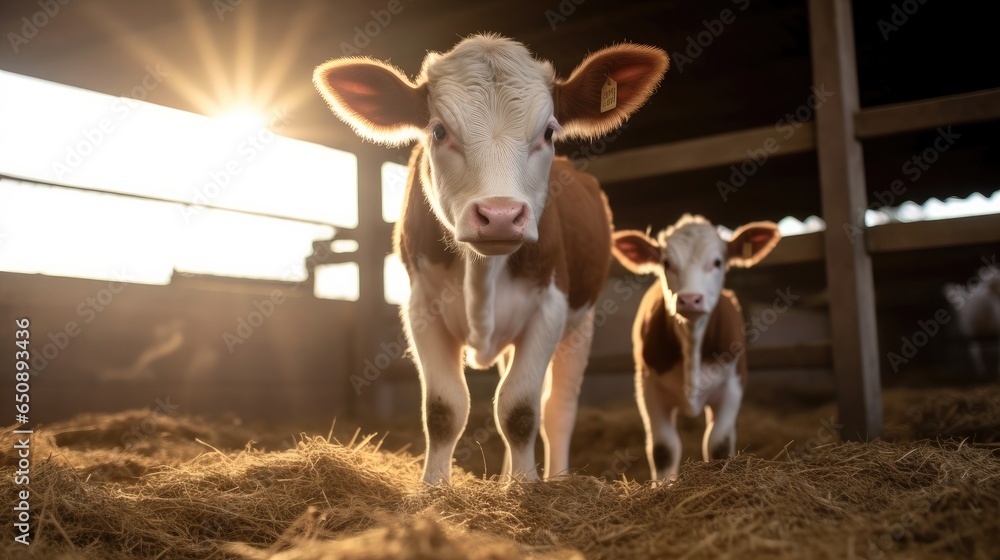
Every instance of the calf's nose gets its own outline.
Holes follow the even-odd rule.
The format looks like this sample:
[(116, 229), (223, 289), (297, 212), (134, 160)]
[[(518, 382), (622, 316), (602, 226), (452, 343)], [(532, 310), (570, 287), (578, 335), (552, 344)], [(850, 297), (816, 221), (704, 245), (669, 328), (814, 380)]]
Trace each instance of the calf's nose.
[(478, 240), (485, 241), (516, 241), (522, 239), (529, 221), (529, 207), (523, 202), (504, 197), (494, 197), (479, 201), (471, 205), (469, 219)]
[(704, 296), (699, 293), (683, 292), (677, 294), (677, 309), (679, 313), (701, 313), (705, 312)]

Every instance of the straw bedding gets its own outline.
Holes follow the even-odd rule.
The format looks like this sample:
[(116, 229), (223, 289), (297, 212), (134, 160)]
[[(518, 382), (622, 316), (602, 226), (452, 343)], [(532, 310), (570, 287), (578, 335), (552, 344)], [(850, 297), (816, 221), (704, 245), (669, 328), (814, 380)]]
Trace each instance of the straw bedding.
[[(548, 482), (503, 484), (482, 475), (484, 460), (491, 471), (498, 435), (464, 459), (451, 488), (422, 488), (418, 482), (422, 459), (410, 450), (393, 451), (408, 437), (304, 435), (288, 450), (247, 441), (268, 437), (231, 422), (211, 422), (180, 416), (159, 418), (155, 430), (125, 449), (116, 449), (122, 433), (149, 415), (143, 411), (81, 417), (35, 431), (31, 483), (34, 542), (29, 548), (6, 539), (0, 546), (0, 558), (118, 559), (123, 558), (345, 559), (672, 558), (995, 558), (1000, 511), (1000, 386), (972, 390), (898, 391), (886, 394), (887, 441), (835, 444), (832, 403), (796, 411), (776, 411), (773, 403), (747, 402), (739, 422), (741, 453), (726, 461), (685, 460), (676, 483), (655, 489), (648, 482), (639, 419), (627, 402), (611, 409), (582, 411), (572, 454), (577, 473)], [(6, 450), (0, 462), (0, 495), (14, 498), (14, 458)], [(700, 424), (682, 424), (686, 458), (696, 455)], [(8, 427), (0, 436), (2, 449), (12, 449), (13, 435)], [(0, 525), (11, 527), (11, 507), (1, 508)]]

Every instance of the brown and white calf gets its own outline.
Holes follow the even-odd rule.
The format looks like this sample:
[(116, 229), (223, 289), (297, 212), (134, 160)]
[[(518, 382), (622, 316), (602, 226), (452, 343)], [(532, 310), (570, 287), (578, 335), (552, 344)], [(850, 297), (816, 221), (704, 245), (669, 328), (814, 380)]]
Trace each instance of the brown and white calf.
[[(536, 60), (522, 44), (492, 34), (466, 38), (446, 54), (429, 53), (415, 83), (389, 64), (365, 58), (334, 59), (316, 68), (313, 80), (336, 114), (367, 140), (393, 145), (415, 142), (402, 217), (396, 226), (396, 249), (410, 276), (411, 294), (402, 316), (421, 376), (426, 450), (423, 480), (428, 483), (449, 483), (452, 454), (469, 418), (470, 398), (464, 375), (464, 362), (481, 369), (500, 362), (501, 378), (494, 401), (495, 421), (506, 447), (504, 474), (537, 479), (534, 445), (540, 422), (545, 450), (545, 477), (565, 472), (580, 387), (591, 344), (568, 343), (570, 332), (592, 333), (593, 307), (610, 267), (611, 221), (606, 201), (594, 177), (577, 172), (566, 159), (554, 159), (553, 139), (592, 138), (614, 129), (647, 100), (667, 69), (668, 59), (662, 49), (625, 43), (588, 55), (567, 80), (557, 79), (550, 62)], [(428, 322), (419, 312), (434, 304), (443, 309), (438, 320)], [(459, 297), (440, 298), (449, 285), (463, 286)]]
[(713, 226), (702, 217), (685, 215), (673, 226), (659, 233), (655, 240), (640, 231), (621, 231), (614, 234), (613, 254), (625, 267), (635, 273), (655, 273), (660, 280), (648, 290), (640, 305), (633, 329), (637, 400), (646, 431), (646, 449), (653, 480), (666, 480), (678, 473), (682, 447), (676, 428), (678, 411), (692, 418), (705, 411), (706, 425), (702, 448), (704, 460), (729, 456), (735, 452), (735, 424), (747, 378), (746, 350), (746, 332), (739, 302), (731, 291), (723, 289), (725, 273), (729, 267), (751, 267), (766, 256), (781, 239), (777, 226), (769, 222), (756, 222), (740, 227), (728, 242), (724, 241)]
[[(944, 287), (944, 295), (953, 308), (958, 332), (967, 339), (967, 349), (976, 374), (981, 377), (987, 377), (988, 371), (983, 350), (983, 342), (992, 337), (995, 341), (1000, 332), (1000, 267), (990, 263), (980, 268), (977, 273), (966, 285), (948, 284)], [(996, 370), (1000, 375), (1000, 359)], [(890, 355), (890, 364), (893, 359)]]

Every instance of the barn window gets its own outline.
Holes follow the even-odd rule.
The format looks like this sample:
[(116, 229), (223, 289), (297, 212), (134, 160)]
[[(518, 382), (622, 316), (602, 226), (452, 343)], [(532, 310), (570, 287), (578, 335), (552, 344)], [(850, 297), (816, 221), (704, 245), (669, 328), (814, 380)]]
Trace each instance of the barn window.
[(382, 195), (382, 210), (383, 220), (388, 223), (397, 222), (401, 214), (406, 181), (408, 174), (408, 166), (386, 161), (382, 166), (381, 171)]
[[(5, 176), (0, 185), (0, 270), (159, 284), (167, 284), (174, 272), (301, 282), (308, 278), (305, 264), (314, 240), (331, 239), (336, 227), (354, 227), (358, 224), (356, 155), (279, 135), (295, 115), (279, 109), (266, 116), (238, 110), (218, 119), (127, 98), (117, 97), (0, 71), (0, 174)], [(316, 292), (356, 300), (358, 266), (339, 265), (331, 271), (317, 272)]]
[[(394, 223), (399, 219), (404, 201), (403, 199), (408, 172), (408, 166), (390, 162), (384, 162), (381, 169), (382, 195), (382, 219), (388, 223)], [(408, 299), (410, 289), (408, 276), (399, 258), (394, 254), (389, 254), (384, 261), (384, 298), (387, 303), (395, 305), (400, 305)]]

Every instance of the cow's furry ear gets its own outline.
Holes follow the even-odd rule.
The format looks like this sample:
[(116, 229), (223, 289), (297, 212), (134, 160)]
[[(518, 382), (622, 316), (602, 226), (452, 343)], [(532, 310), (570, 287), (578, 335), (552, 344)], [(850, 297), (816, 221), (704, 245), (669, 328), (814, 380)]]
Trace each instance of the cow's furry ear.
[[(564, 130), (560, 137), (588, 139), (601, 136), (620, 126), (625, 120), (645, 103), (660, 82), (669, 66), (669, 56), (662, 50), (655, 47), (625, 43), (600, 50), (587, 56), (565, 81), (556, 81), (553, 90), (555, 117)], [(609, 79), (616, 83), (616, 106), (602, 112), (602, 94)]]
[(373, 59), (354, 57), (328, 61), (315, 69), (313, 77), (314, 84), (326, 100), (334, 114), (353, 128), (358, 135), (373, 142), (390, 145), (403, 145), (419, 138), (428, 121), (426, 88), (414, 84), (397, 68)]
[(628, 270), (637, 274), (644, 274), (652, 272), (660, 265), (662, 256), (660, 245), (644, 233), (636, 230), (624, 230), (613, 233), (612, 252), (618, 261)]
[(755, 265), (768, 255), (782, 238), (777, 225), (772, 222), (754, 222), (742, 226), (735, 231), (732, 238), (727, 245), (727, 259), (730, 266), (739, 267), (750, 267)]

